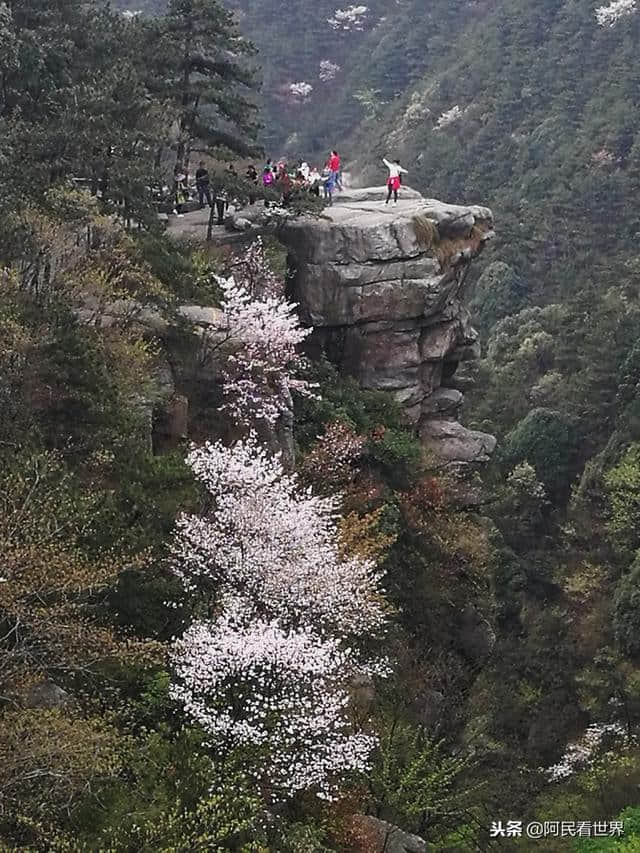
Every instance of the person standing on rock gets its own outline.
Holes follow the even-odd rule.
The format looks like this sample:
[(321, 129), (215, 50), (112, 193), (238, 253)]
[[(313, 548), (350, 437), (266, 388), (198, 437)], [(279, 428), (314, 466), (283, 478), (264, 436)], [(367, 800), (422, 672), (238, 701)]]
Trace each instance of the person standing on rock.
[(340, 179), (341, 165), (341, 160), (337, 151), (333, 150), (330, 155), (327, 165), (329, 170), (333, 175), (334, 185), (341, 191), (342, 187)]
[(322, 181), (322, 177), (315, 166), (314, 166), (309, 173), (308, 182), (310, 192), (317, 197), (321, 196), (320, 195), (320, 186)]
[(201, 210), (204, 206), (205, 197), (210, 208), (212, 207), (212, 200), (210, 190), (210, 180), (208, 171), (205, 167), (204, 161), (200, 161), (199, 166), (195, 173), (196, 187), (199, 199), (199, 203)]
[(330, 207), (333, 203), (333, 192), (335, 191), (336, 183), (335, 175), (330, 168), (326, 168), (323, 173), (321, 179), (324, 191), (324, 199), (329, 202)]
[(384, 158), (383, 161), (389, 172), (389, 176), (387, 182), (387, 186), (388, 192), (386, 202), (388, 205), (393, 193), (394, 200), (393, 204), (397, 204), (398, 198), (398, 194), (401, 184), (401, 175), (409, 173), (400, 164), (399, 160), (397, 158), (393, 163)]
[(225, 211), (228, 207), (228, 195), (223, 180), (216, 179), (214, 187), (214, 200), (217, 217), (217, 225), (220, 226), (224, 225), (224, 221)]
[(293, 185), (286, 170), (286, 165), (282, 165), (278, 174), (276, 185), (282, 196), (282, 202), (283, 206), (287, 206), (290, 200), (293, 188)]
[[(247, 168), (245, 175), (246, 179), (253, 187), (257, 187), (258, 183), (258, 174), (255, 166), (250, 164)], [(256, 198), (256, 194), (250, 190), (249, 195), (249, 204), (251, 205), (255, 204)]]
[[(263, 170), (262, 179), (263, 189), (266, 191), (271, 190), (275, 181), (275, 178), (271, 167), (268, 163)], [(267, 198), (265, 198), (265, 207), (269, 207), (269, 202)]]
[(182, 217), (183, 215), (182, 203), (188, 199), (188, 194), (187, 179), (186, 175), (179, 166), (176, 166), (174, 170), (174, 178), (173, 193), (174, 203), (173, 214)]

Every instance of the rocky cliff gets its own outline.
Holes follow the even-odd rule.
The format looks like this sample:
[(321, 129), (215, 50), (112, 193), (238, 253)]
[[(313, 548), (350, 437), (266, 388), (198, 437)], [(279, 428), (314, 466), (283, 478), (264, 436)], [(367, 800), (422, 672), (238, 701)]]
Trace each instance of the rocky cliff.
[(356, 377), (364, 388), (391, 391), (436, 457), (445, 462), (486, 461), (496, 445), (494, 437), (466, 429), (457, 421), (464, 394), (456, 385), (456, 371), (460, 362), (478, 356), (478, 338), (462, 300), (465, 277), (470, 264), (493, 234), (493, 217), (489, 208), (456, 206), (423, 197), (406, 187), (397, 206), (383, 204), (384, 188), (346, 191), (322, 218), (304, 217), (285, 221), (278, 233), (289, 253), (290, 295), (298, 305), (303, 322), (315, 328), (311, 342), (342, 370)]

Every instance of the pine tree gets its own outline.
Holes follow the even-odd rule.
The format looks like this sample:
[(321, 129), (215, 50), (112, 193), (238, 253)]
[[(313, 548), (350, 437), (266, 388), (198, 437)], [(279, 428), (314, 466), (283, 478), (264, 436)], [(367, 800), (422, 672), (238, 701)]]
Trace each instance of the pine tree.
[(156, 57), (156, 65), (164, 92), (177, 108), (178, 136), (176, 151), (176, 168), (187, 171), (193, 143), (198, 144), (198, 151), (225, 148), (242, 156), (255, 151), (250, 141), (255, 138), (258, 127), (255, 120), (256, 106), (249, 94), (256, 84), (253, 70), (243, 60), (255, 53), (253, 47), (237, 31), (232, 15), (215, 0), (171, 0), (166, 17), (157, 22), (161, 38), (150, 45)]

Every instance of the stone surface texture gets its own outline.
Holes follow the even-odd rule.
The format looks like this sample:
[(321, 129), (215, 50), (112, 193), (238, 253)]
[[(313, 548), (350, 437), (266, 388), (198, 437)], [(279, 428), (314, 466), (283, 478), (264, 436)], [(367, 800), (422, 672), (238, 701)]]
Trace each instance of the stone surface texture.
[(426, 853), (427, 849), (426, 841), (417, 836), (409, 833), (394, 825), (369, 815), (355, 815), (353, 821), (355, 826), (360, 832), (362, 839), (361, 851), (366, 849), (367, 853)]
[[(469, 265), (493, 234), (493, 215), (487, 207), (453, 205), (422, 197), (415, 191), (403, 187), (398, 205), (384, 204), (384, 187), (346, 191), (320, 218), (302, 217), (285, 220), (277, 231), (289, 254), (289, 290), (305, 324), (315, 327), (311, 342), (343, 371), (356, 377), (363, 387), (392, 393), (435, 457), (445, 463), (486, 462), (496, 445), (493, 436), (465, 429), (456, 419), (464, 398), (454, 379), (458, 363), (478, 356), (480, 346), (461, 292)], [(431, 235), (416, 227), (416, 217), (431, 224)]]

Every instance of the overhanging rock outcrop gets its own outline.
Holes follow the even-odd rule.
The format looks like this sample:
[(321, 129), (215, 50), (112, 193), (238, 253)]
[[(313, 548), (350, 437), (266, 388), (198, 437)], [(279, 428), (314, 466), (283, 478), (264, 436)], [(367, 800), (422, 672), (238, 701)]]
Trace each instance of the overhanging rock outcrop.
[(455, 387), (454, 375), (459, 362), (478, 356), (479, 344), (468, 312), (460, 298), (468, 266), (493, 235), (493, 215), (487, 207), (450, 205), (423, 197), (407, 187), (398, 205), (384, 205), (384, 188), (369, 188), (346, 193), (320, 218), (303, 217), (284, 221), (278, 232), (289, 253), (289, 288), (292, 299), (299, 304), (301, 320), (314, 328), (312, 339), (341, 370), (356, 377), (364, 388), (391, 391), (436, 457), (446, 462), (487, 461), (495, 446), (495, 439), (487, 434), (466, 429), (456, 421), (463, 395)]

